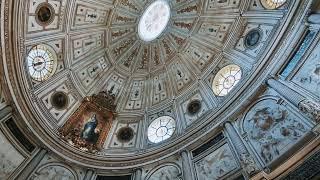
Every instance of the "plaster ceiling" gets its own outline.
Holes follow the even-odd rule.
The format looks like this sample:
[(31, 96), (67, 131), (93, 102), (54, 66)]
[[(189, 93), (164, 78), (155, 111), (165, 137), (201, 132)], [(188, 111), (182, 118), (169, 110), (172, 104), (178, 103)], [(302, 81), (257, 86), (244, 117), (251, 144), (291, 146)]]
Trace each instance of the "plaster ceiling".
[[(126, 154), (126, 158), (140, 158), (160, 148), (170, 149), (167, 147), (182, 146), (181, 142), (199, 130), (207, 125), (209, 129), (217, 125), (223, 120), (216, 117), (232, 112), (231, 106), (235, 107), (244, 100), (240, 98), (244, 93), (250, 93), (255, 88), (249, 84), (258, 78), (258, 73), (263, 71), (267, 62), (267, 57), (279, 35), (284, 29), (293, 5), (289, 2), (276, 9), (267, 9), (257, 0), (227, 0), (223, 1), (199, 0), (176, 0), (168, 1), (171, 9), (170, 18), (167, 26), (157, 39), (149, 41), (141, 40), (138, 34), (138, 26), (140, 18), (145, 10), (153, 1), (139, 0), (94, 0), (90, 1), (84, 0), (30, 0), (17, 3), (23, 11), (15, 12), (21, 15), (19, 29), (18, 36), (23, 37), (23, 50), (19, 66), (22, 78), (21, 82), (28, 93), (25, 93), (26, 101), (31, 107), (35, 121), (51, 136), (58, 136), (57, 130), (66, 122), (68, 118), (79, 106), (83, 98), (102, 91), (110, 91), (115, 94), (118, 116), (111, 130), (100, 158), (111, 157), (117, 159), (119, 154)], [(31, 78), (25, 60), (29, 51), (37, 44), (47, 44), (57, 53), (57, 67), (53, 76), (44, 81), (37, 81)], [(219, 70), (231, 64), (239, 66), (242, 72), (242, 77), (238, 84), (225, 96), (217, 96), (212, 90), (212, 83)], [(147, 127), (152, 121), (161, 116), (170, 116), (176, 120), (176, 130), (172, 137), (159, 145), (149, 142), (146, 137)], [(49, 3), (54, 10), (54, 17), (49, 24), (40, 24), (36, 17), (37, 8), (43, 3)], [(116, 132), (124, 126), (129, 126), (133, 128), (135, 137), (131, 143), (125, 143), (117, 141)], [(50, 100), (55, 92), (64, 92), (68, 98), (68, 105), (62, 109), (55, 108)], [(200, 108), (194, 115), (188, 111), (188, 105), (195, 101), (200, 102)], [(255, 30), (259, 35), (251, 46), (247, 35)], [(137, 153), (138, 157), (132, 157), (132, 152)]]

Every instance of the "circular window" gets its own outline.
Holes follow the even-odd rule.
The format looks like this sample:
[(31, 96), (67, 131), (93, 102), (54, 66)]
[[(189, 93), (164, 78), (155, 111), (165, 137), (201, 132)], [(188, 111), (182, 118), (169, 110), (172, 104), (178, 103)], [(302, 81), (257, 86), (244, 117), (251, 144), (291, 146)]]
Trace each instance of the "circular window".
[(280, 7), (287, 2), (285, 1), (287, 0), (260, 0), (261, 3), (264, 8), (269, 9), (276, 9)]
[(254, 29), (250, 31), (249, 31), (247, 35), (245, 37), (245, 47), (250, 49), (254, 48), (260, 43), (261, 39), (261, 31), (258, 29)]
[(172, 117), (168, 116), (161, 116), (153, 121), (149, 126), (148, 129), (148, 140), (154, 143), (158, 143), (167, 139), (171, 137), (173, 134), (175, 130), (175, 121)]
[(67, 95), (63, 92), (58, 91), (60, 92), (55, 92), (51, 97), (51, 103), (53, 107), (56, 107), (54, 108), (61, 110), (59, 109), (64, 109), (68, 106), (69, 100)]
[(119, 129), (117, 133), (117, 139), (122, 142), (128, 142), (132, 140), (134, 136), (134, 132), (132, 128), (128, 127), (123, 127)]
[(157, 0), (147, 7), (147, 8), (140, 19), (138, 27), (138, 34), (140, 38), (144, 41), (151, 41), (157, 38), (165, 29), (166, 28), (170, 18), (170, 7), (167, 1), (163, 0)]
[(54, 74), (57, 67), (57, 57), (55, 52), (50, 46), (44, 45), (35, 45), (29, 52), (27, 58), (27, 63), (29, 71), (30, 76), (35, 80), (40, 82), (46, 80)]
[(48, 25), (53, 22), (55, 11), (54, 13), (54, 8), (48, 3), (42, 3), (37, 7), (36, 12), (36, 21), (41, 25)]
[(242, 76), (242, 73), (240, 67), (236, 65), (230, 65), (226, 66), (219, 71), (214, 78), (212, 85), (212, 88), (215, 95), (220, 96), (224, 96), (228, 94), (236, 85), (240, 80)]
[(198, 100), (194, 100), (190, 102), (187, 107), (187, 110), (189, 114), (194, 115), (198, 113), (200, 111), (201, 107), (201, 102)]

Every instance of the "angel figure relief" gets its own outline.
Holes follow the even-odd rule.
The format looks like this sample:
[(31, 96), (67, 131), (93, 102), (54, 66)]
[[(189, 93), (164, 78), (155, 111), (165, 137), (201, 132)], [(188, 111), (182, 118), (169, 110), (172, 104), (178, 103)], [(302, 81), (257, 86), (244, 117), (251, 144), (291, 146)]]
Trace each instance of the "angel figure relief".
[(237, 167), (235, 159), (234, 159), (230, 150), (227, 144), (226, 144), (221, 147), (212, 153), (207, 156), (197, 163), (196, 167), (198, 175), (198, 179), (200, 180), (204, 180), (211, 179), (209, 180), (221, 179), (226, 175)]
[(257, 151), (265, 162), (265, 163), (269, 163), (282, 153), (287, 150), (290, 145), (294, 142), (300, 139), (307, 131), (306, 127), (285, 109), (279, 105), (274, 106), (267, 106), (256, 108), (253, 111), (252, 115), (248, 121), (250, 125), (248, 134), (253, 143), (253, 144)]

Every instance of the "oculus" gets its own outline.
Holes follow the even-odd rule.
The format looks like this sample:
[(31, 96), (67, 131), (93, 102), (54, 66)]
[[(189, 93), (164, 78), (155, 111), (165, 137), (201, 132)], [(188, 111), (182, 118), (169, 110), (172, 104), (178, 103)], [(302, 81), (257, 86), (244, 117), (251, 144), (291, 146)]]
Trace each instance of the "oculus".
[(276, 9), (280, 7), (285, 4), (287, 0), (260, 0), (261, 3), (264, 8), (269, 9)]
[(55, 72), (57, 67), (57, 57), (56, 53), (50, 46), (42, 44), (33, 47), (29, 52), (27, 58), (27, 64), (30, 76), (35, 80), (41, 82), (46, 80), (52, 76)]
[(260, 29), (253, 29), (249, 31), (245, 37), (245, 47), (250, 49), (254, 48), (260, 43), (262, 35), (261, 37), (261, 33), (262, 34)]
[(134, 136), (134, 132), (132, 128), (128, 127), (123, 127), (119, 129), (117, 133), (117, 139), (122, 142), (128, 142), (132, 140)]
[(157, 0), (148, 6), (147, 8), (140, 19), (138, 26), (138, 34), (140, 38), (144, 41), (148, 42), (153, 40), (160, 36), (167, 26), (170, 18), (170, 7), (168, 2), (164, 0)]
[(158, 143), (163, 141), (171, 137), (173, 134), (175, 130), (175, 121), (172, 117), (168, 116), (161, 116), (156, 119), (149, 125), (148, 130), (148, 138), (150, 142), (154, 143)]
[(224, 96), (228, 94), (238, 83), (240, 80), (242, 76), (242, 72), (239, 66), (233, 64), (224, 67), (218, 72), (214, 78), (212, 85), (212, 88), (215, 95), (220, 96)]
[(57, 92), (56, 92), (52, 95), (50, 100), (53, 107), (54, 107), (59, 110), (65, 109), (68, 105), (69, 104), (69, 100), (68, 96), (63, 92), (59, 91)]
[(201, 102), (198, 100), (194, 100), (190, 102), (187, 107), (187, 110), (189, 114), (194, 115), (198, 113), (201, 109)]
[(54, 18), (54, 13), (55, 15), (54, 8), (48, 3), (42, 3), (37, 7), (36, 12), (36, 19), (37, 23), (44, 26), (48, 25), (53, 22)]

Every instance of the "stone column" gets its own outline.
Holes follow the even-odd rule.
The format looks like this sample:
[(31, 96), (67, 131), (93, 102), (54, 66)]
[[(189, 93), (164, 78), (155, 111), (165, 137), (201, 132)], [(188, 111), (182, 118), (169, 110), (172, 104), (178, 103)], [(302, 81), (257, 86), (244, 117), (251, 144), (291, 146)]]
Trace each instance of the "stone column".
[(235, 149), (240, 159), (240, 162), (242, 167), (246, 172), (249, 176), (251, 176), (257, 173), (259, 170), (257, 167), (254, 159), (249, 152), (241, 139), (240, 135), (237, 133), (231, 122), (226, 122), (224, 126), (226, 131), (229, 136), (230, 140), (234, 146)]
[(19, 174), (16, 179), (27, 179), (36, 168), (47, 152), (45, 149), (41, 149), (37, 154), (37, 155), (33, 157), (33, 158), (28, 164)]
[(268, 85), (275, 90), (286, 99), (300, 109), (300, 111), (301, 111), (307, 115), (317, 123), (319, 123), (320, 121), (320, 104), (311, 100), (306, 98), (300, 94), (290, 88), (277, 80), (273, 79), (269, 79), (267, 82)]
[(182, 164), (182, 173), (183, 171), (184, 180), (194, 180), (193, 171), (191, 164), (192, 164), (190, 156), (188, 151), (186, 150), (185, 150), (181, 152)]
[(135, 173), (135, 180), (142, 180), (142, 170), (141, 169), (137, 169)]
[(94, 171), (90, 169), (88, 171), (87, 169), (85, 176), (83, 180), (91, 180), (94, 174)]
[(0, 122), (1, 122), (3, 118), (10, 114), (12, 111), (12, 107), (11, 106), (8, 106), (4, 107), (4, 108), (0, 110)]

